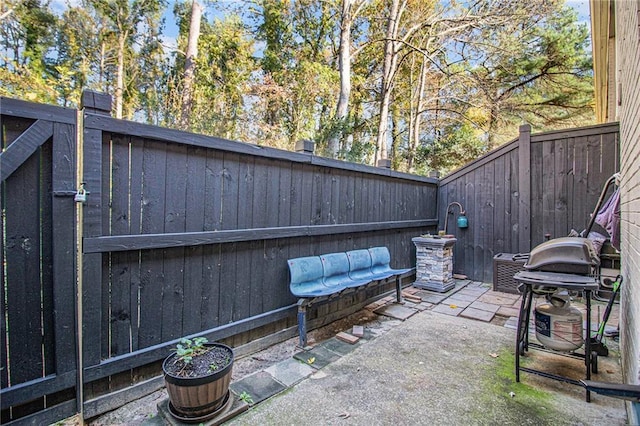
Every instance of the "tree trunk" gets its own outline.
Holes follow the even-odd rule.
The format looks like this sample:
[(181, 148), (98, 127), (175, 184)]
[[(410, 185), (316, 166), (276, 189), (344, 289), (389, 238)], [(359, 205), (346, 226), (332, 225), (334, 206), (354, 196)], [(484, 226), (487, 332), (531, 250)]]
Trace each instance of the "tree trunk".
[(374, 166), (381, 159), (388, 159), (388, 149), (387, 149), (389, 134), (389, 109), (393, 85), (393, 81), (397, 66), (396, 40), (401, 12), (400, 11), (400, 0), (393, 0), (391, 6), (389, 14), (385, 45), (382, 81), (381, 87), (379, 123), (376, 146), (377, 146)]
[(196, 61), (198, 50), (198, 41), (200, 33), (200, 29), (202, 12), (202, 8), (196, 0), (192, 1), (191, 16), (185, 63), (185, 67), (183, 77), (183, 85), (182, 98), (180, 128), (187, 130), (190, 126), (190, 118), (193, 100), (193, 84), (195, 72)]
[(421, 118), (421, 112), (423, 108), (424, 93), (426, 88), (426, 80), (428, 68), (427, 63), (427, 58), (422, 57), (418, 87), (415, 103), (415, 111), (411, 128), (409, 153), (408, 160), (408, 170), (412, 173), (414, 165), (415, 157), (420, 140)]
[[(335, 120), (336, 124), (343, 121), (348, 115), (350, 93), (351, 91), (351, 57), (350, 53), (351, 45), (351, 31), (353, 19), (352, 10), (352, 4), (353, 0), (342, 0), (342, 11), (340, 36), (339, 57), (340, 91), (336, 111)], [(342, 130), (330, 138), (328, 148), (331, 156), (336, 157), (338, 153), (340, 140), (342, 136)]]
[(119, 34), (118, 39), (117, 65), (116, 80), (115, 97), (114, 101), (115, 105), (115, 118), (119, 119), (123, 119), (123, 104), (124, 82), (124, 71), (125, 49), (125, 45), (128, 32), (124, 31)]

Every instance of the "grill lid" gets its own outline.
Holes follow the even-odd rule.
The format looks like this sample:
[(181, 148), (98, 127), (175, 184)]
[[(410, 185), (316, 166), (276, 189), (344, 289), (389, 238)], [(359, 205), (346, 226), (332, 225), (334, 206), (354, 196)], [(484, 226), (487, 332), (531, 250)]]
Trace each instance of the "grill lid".
[(527, 270), (534, 270), (558, 272), (573, 273), (582, 273), (586, 274), (590, 273), (591, 268), (600, 265), (600, 260), (591, 240), (580, 237), (562, 237), (547, 241), (537, 246), (531, 250), (528, 261), (524, 266)]

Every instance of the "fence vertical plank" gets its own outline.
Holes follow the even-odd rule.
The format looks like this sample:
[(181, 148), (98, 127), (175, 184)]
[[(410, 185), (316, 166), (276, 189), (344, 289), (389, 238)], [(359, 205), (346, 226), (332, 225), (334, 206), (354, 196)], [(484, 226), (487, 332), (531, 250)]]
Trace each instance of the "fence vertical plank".
[(530, 145), (531, 158), (530, 163), (530, 198), (531, 202), (530, 207), (530, 228), (531, 248), (537, 245), (542, 241), (544, 232), (544, 220), (549, 218), (547, 214), (545, 218), (544, 203), (544, 199), (547, 188), (544, 188), (544, 177), (543, 172), (544, 166), (543, 157), (543, 143), (534, 143)]
[[(468, 229), (464, 230), (460, 230), (454, 234), (456, 235), (457, 241), (454, 247), (454, 272), (464, 274), (465, 272), (465, 256), (469, 239), (468, 234)], [(450, 201), (451, 197), (455, 197), (457, 201), (461, 203), (466, 210), (467, 207), (465, 198), (464, 183), (463, 179), (459, 179), (454, 182), (449, 183), (445, 187), (447, 195), (447, 206)], [(440, 198), (438, 198), (438, 205), (442, 202)], [(444, 228), (444, 219), (441, 227)]]
[[(102, 269), (103, 257), (101, 253), (83, 254), (82, 290), (83, 304), (83, 355), (84, 367), (100, 364), (103, 347), (108, 342), (103, 340), (104, 332), (102, 324), (103, 315), (101, 298), (103, 273)], [(83, 237), (95, 237), (103, 235), (103, 219), (102, 168), (103, 136), (102, 131), (85, 127), (83, 141), (83, 179), (86, 189), (91, 192), (87, 197), (87, 202), (82, 206), (83, 222)]]
[[(346, 174), (340, 175), (339, 179), (341, 180), (339, 189), (340, 193), (340, 204), (338, 216), (338, 223), (346, 224), (350, 224), (354, 222), (355, 190), (355, 176)], [(345, 239), (346, 250), (352, 250), (356, 248), (354, 245), (354, 239), (347, 235)]]
[(319, 176), (321, 184), (321, 190), (319, 210), (319, 224), (332, 224), (332, 208), (331, 204), (332, 200), (332, 176), (329, 169), (322, 168), (320, 170)]
[(494, 242), (493, 247), (494, 254), (496, 254), (505, 252), (504, 245), (505, 247), (505, 198), (506, 200), (505, 192), (509, 190), (505, 186), (505, 158), (503, 154), (502, 156), (496, 158), (494, 165), (495, 177), (494, 176), (495, 186), (493, 224), (494, 224), (493, 235)]
[(301, 225), (307, 226), (313, 224), (315, 202), (315, 198), (317, 195), (318, 189), (316, 188), (314, 174), (315, 176), (315, 167), (304, 163), (303, 168), (302, 183), (301, 194), (299, 207), (301, 211), (300, 215), (301, 219)]
[[(250, 309), (251, 285), (251, 243), (242, 242), (236, 245), (236, 265), (243, 265), (243, 268), (236, 268), (235, 273), (233, 296), (233, 302), (234, 308), (232, 317), (234, 321), (242, 318), (246, 316)], [(238, 183), (238, 229), (242, 229), (251, 228), (253, 223), (253, 204), (258, 200), (255, 200), (254, 185), (255, 181), (254, 177), (256, 166), (253, 157), (241, 156)]]
[(544, 241), (547, 234), (554, 236), (556, 215), (556, 195), (555, 180), (556, 174), (554, 169), (556, 152), (555, 151), (555, 140), (542, 142), (542, 153), (540, 155), (542, 163), (541, 165), (542, 171), (541, 194), (542, 218), (541, 230), (537, 238), (533, 244), (536, 245)]
[[(139, 347), (143, 348), (160, 343), (162, 339), (162, 295), (165, 279), (163, 264), (163, 249), (143, 250), (141, 256), (140, 311)], [(164, 232), (165, 216), (165, 206), (166, 152), (162, 144), (145, 139), (143, 151), (143, 192), (141, 229), (143, 234), (160, 233)]]
[[(252, 228), (266, 227), (273, 220), (266, 215), (273, 209), (268, 205), (271, 204), (269, 197), (271, 196), (273, 185), (269, 180), (270, 172), (272, 168), (273, 162), (269, 160), (256, 159), (254, 165), (254, 176), (252, 193), (253, 195), (253, 217)], [(264, 250), (264, 242), (260, 241), (255, 241), (250, 246), (248, 262), (249, 282), (250, 282), (248, 298), (248, 315), (255, 315), (263, 312), (263, 297), (265, 290), (263, 289), (265, 277), (264, 270), (264, 261), (266, 254)], [(276, 194), (277, 194), (278, 183), (276, 180), (275, 184)]]
[[(219, 324), (226, 324), (232, 322), (234, 317), (234, 302), (237, 277), (236, 272), (237, 259), (236, 254), (237, 243), (228, 243), (221, 246), (220, 272), (219, 299)], [(240, 227), (238, 217), (245, 212), (240, 212), (238, 208), (239, 198), (239, 181), (244, 178), (241, 174), (240, 167), (240, 156), (236, 154), (224, 153), (223, 192), (222, 229), (236, 229)]]
[[(185, 248), (184, 280), (182, 316), (182, 336), (199, 332), (201, 323), (201, 313), (199, 309), (202, 303), (204, 274), (203, 254), (204, 246), (195, 246)], [(185, 228), (186, 232), (199, 232), (204, 230), (205, 225), (205, 193), (207, 150), (197, 147), (188, 147), (187, 152), (187, 158)]]
[(576, 167), (575, 166), (575, 138), (569, 137), (567, 140), (567, 155), (565, 161), (566, 161), (567, 177), (567, 219), (570, 227), (579, 231), (581, 230), (579, 225), (574, 222), (574, 201), (575, 171)]
[[(182, 317), (184, 298), (184, 287), (185, 249), (181, 247), (164, 250), (164, 269), (165, 279), (163, 288), (162, 309), (162, 341), (178, 338), (184, 335), (182, 331)], [(187, 163), (187, 145), (167, 144), (166, 169), (165, 174), (168, 178), (165, 182), (165, 215), (164, 225), (166, 233), (185, 232), (186, 226), (186, 200), (188, 168)]]
[(324, 182), (322, 169), (318, 167), (313, 167), (312, 187), (311, 208), (311, 219), (309, 224), (314, 225), (320, 225), (324, 223), (322, 214), (323, 212), (323, 192)]
[(482, 262), (483, 276), (483, 282), (487, 282), (491, 280), (492, 274), (492, 262), (494, 254), (494, 236), (495, 224), (493, 220), (495, 211), (495, 188), (493, 184), (495, 181), (495, 170), (494, 163), (489, 163), (484, 166), (484, 187), (483, 191), (485, 200), (482, 209), (482, 216), (481, 220), (486, 224), (484, 231), (483, 258)]
[[(142, 230), (143, 188), (143, 154), (144, 142), (141, 138), (133, 137), (130, 140), (130, 155), (129, 212), (130, 232), (133, 234), (140, 234)], [(140, 267), (141, 261), (141, 251), (137, 250), (128, 252), (128, 257), (129, 269), (131, 277), (130, 290), (130, 306), (129, 310), (131, 318), (130, 322), (131, 326), (131, 347), (134, 351), (139, 349), (139, 307), (141, 284), (141, 279), (142, 271)]]
[(516, 253), (520, 253), (520, 222), (519, 218), (520, 212), (519, 206), (520, 198), (519, 188), (520, 190), (519, 171), (519, 147), (517, 151), (512, 151), (510, 155), (510, 179), (511, 183), (510, 210), (510, 216), (511, 248), (510, 252)]
[(269, 164), (265, 164), (264, 178), (265, 182), (263, 189), (265, 191), (264, 198), (265, 208), (260, 214), (264, 217), (263, 222), (264, 226), (269, 227), (275, 227), (279, 226), (280, 198), (282, 197), (280, 187), (281, 184), (280, 179), (281, 171), (283, 164), (275, 162), (270, 162)]
[[(221, 245), (216, 244), (203, 247), (203, 280), (202, 299), (200, 305), (200, 317), (201, 329), (209, 329), (219, 324), (220, 281), (221, 259), (220, 249)], [(225, 180), (224, 157), (222, 153), (214, 150), (208, 150), (206, 160), (205, 190), (204, 199), (205, 206), (204, 213), (204, 230), (220, 230), (222, 226), (223, 187)]]
[[(585, 228), (589, 218), (585, 216), (586, 198), (584, 195), (588, 194), (587, 182), (588, 178), (588, 149), (587, 151), (585, 136), (574, 138), (575, 149), (574, 158), (574, 173), (573, 188), (574, 192), (573, 197), (573, 212), (572, 223), (581, 230)], [(579, 197), (581, 193), (583, 196)]]
[(530, 227), (531, 215), (531, 140), (531, 126), (527, 124), (520, 126), (519, 131), (518, 153), (519, 159), (518, 178), (519, 186), (518, 190), (519, 194), (518, 212), (519, 228), (519, 251), (524, 253), (529, 251), (531, 247), (531, 231)]
[(463, 184), (464, 191), (466, 202), (465, 208), (467, 213), (469, 223), (469, 227), (466, 232), (466, 243), (463, 247), (465, 253), (464, 256), (464, 270), (466, 275), (473, 276), (474, 242), (475, 229), (479, 224), (476, 223), (475, 210), (475, 184), (473, 180), (473, 173), (468, 173), (460, 178)]
[(51, 195), (53, 190), (53, 137), (40, 147), (39, 159), (40, 163), (39, 171), (40, 175), (39, 201), (40, 223), (40, 278), (41, 318), (43, 375), (55, 374), (55, 325), (54, 292), (53, 284), (54, 278), (53, 264), (54, 260), (53, 241), (54, 224), (53, 219), (53, 199)]
[(554, 205), (555, 217), (553, 224), (552, 237), (556, 238), (568, 235), (569, 231), (569, 227), (567, 217), (567, 171), (566, 166), (567, 144), (566, 139), (559, 139), (553, 142), (555, 155), (553, 159), (554, 174), (553, 178), (555, 183), (554, 200)]
[[(130, 351), (131, 309), (131, 274), (129, 260), (129, 254), (125, 252), (109, 253), (111, 274), (108, 289), (108, 293), (105, 297), (110, 303), (106, 311), (111, 313), (104, 327), (110, 327), (110, 356), (121, 355)], [(130, 190), (129, 137), (120, 135), (113, 135), (112, 139), (110, 168), (104, 171), (110, 172), (111, 190), (109, 195), (110, 217), (110, 235), (126, 235), (131, 233), (129, 211), (130, 213), (129, 198)]]
[(5, 191), (3, 195), (6, 203), (13, 207), (5, 211), (5, 230), (7, 243), (5, 247), (6, 275), (7, 281), (14, 284), (6, 288), (6, 297), (7, 327), (9, 331), (8, 351), (11, 357), (10, 382), (16, 384), (40, 377), (43, 365), (41, 354), (41, 339), (42, 333), (40, 317), (40, 252), (40, 227), (39, 218), (40, 196), (40, 151), (38, 150), (25, 161), (20, 168), (4, 181)]

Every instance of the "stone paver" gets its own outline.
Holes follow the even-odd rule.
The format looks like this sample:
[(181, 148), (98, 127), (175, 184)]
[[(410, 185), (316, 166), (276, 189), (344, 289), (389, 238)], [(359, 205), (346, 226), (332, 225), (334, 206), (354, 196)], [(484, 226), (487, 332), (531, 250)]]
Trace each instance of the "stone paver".
[(302, 351), (294, 354), (294, 358), (299, 360), (307, 364), (316, 369), (320, 369), (333, 362), (341, 357), (341, 355), (322, 346), (318, 346), (306, 351)]
[(511, 307), (501, 306), (500, 307), (496, 313), (497, 315), (507, 317), (517, 317), (519, 314), (519, 306), (514, 308), (515, 307)]
[(470, 287), (468, 286), (462, 289), (461, 289), (459, 293), (461, 294), (470, 295), (478, 297), (487, 292), (489, 288), (483, 287)]
[(495, 314), (498, 310), (500, 307), (500, 305), (497, 305), (486, 303), (479, 301), (475, 301), (469, 306), (472, 308), (485, 311), (490, 312)]
[(377, 314), (383, 315), (402, 320), (405, 320), (413, 315), (419, 310), (396, 304), (391, 304), (374, 311)]
[(444, 303), (448, 303), (447, 300), (452, 299), (460, 300), (464, 301), (471, 302), (475, 301), (478, 297), (478, 295), (474, 295), (464, 294), (464, 290), (459, 291), (461, 292), (456, 293), (449, 298), (444, 300)]
[(486, 322), (490, 322), (493, 318), (495, 314), (491, 312), (477, 309), (469, 307), (462, 311), (460, 315), (462, 317), (478, 320)]
[(509, 317), (507, 321), (505, 322), (504, 327), (509, 328), (515, 330), (517, 330), (518, 318), (516, 317)]
[(239, 396), (244, 392), (250, 395), (254, 403), (256, 404), (286, 389), (286, 386), (274, 379), (272, 375), (265, 371), (260, 371), (230, 384), (230, 389)]
[(358, 340), (357, 342), (353, 344), (340, 340), (336, 336), (321, 343), (321, 346), (342, 356), (346, 355), (362, 344), (362, 340)]
[(436, 304), (440, 303), (445, 299), (451, 295), (447, 294), (443, 294), (433, 293), (425, 291), (419, 291), (415, 294), (422, 298), (423, 302), (427, 302), (429, 303)]
[(463, 310), (464, 309), (459, 307), (453, 308), (452, 309), (449, 305), (439, 304), (432, 309), (432, 311), (452, 316), (458, 316)]
[(293, 358), (289, 358), (265, 369), (265, 371), (272, 375), (277, 381), (288, 387), (300, 381), (314, 373), (315, 371), (312, 367), (307, 364)]
[(513, 306), (515, 301), (514, 298), (502, 296), (506, 293), (500, 293), (500, 295), (496, 294), (496, 292), (487, 292), (478, 298), (478, 300), (487, 303), (498, 305), (509, 306)]
[(446, 299), (441, 303), (444, 305), (456, 305), (457, 307), (464, 308), (468, 307), (472, 302), (467, 300), (457, 298), (457, 295), (454, 296)]

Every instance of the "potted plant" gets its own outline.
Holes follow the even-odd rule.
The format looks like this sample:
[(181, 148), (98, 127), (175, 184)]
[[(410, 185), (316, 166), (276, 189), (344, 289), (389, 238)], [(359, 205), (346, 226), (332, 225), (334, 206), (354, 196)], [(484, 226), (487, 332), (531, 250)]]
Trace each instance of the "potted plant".
[(205, 337), (198, 337), (193, 339), (182, 339), (176, 346), (173, 353), (166, 358), (163, 363), (163, 370), (166, 387), (169, 395), (169, 410), (178, 420), (199, 422), (214, 417), (217, 413), (229, 400), (229, 388), (234, 358), (233, 350), (228, 346), (218, 343), (209, 343)]

